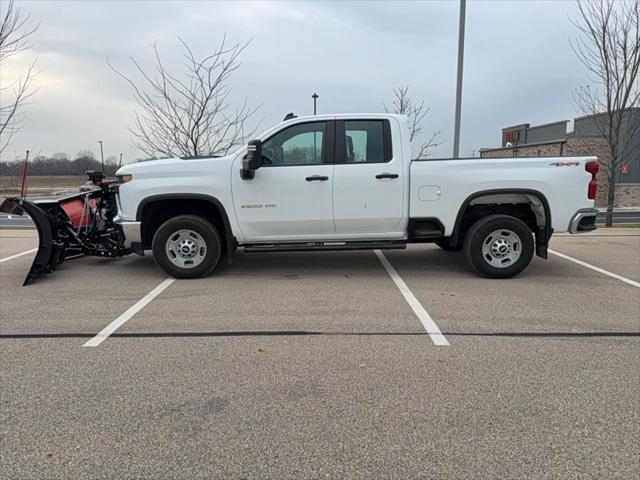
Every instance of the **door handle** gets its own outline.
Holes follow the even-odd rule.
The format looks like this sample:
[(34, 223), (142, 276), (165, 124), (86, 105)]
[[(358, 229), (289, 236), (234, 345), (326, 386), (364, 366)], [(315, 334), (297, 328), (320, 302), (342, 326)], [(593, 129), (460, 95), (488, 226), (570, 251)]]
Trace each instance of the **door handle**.
[(394, 179), (399, 177), (399, 174), (391, 173), (383, 173), (381, 174), (377, 174), (376, 177), (378, 179), (383, 179), (387, 178), (390, 179)]
[(306, 177), (306, 181), (310, 181), (308, 182), (315, 181), (326, 181), (330, 178), (327, 176), (314, 175), (312, 176)]

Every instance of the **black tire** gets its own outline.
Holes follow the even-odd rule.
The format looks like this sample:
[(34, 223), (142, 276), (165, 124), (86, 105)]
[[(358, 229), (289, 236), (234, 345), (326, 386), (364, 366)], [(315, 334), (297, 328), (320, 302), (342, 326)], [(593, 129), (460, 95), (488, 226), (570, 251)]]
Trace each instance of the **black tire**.
[[(491, 278), (510, 278), (522, 272), (530, 264), (534, 251), (534, 242), (531, 230), (524, 222), (514, 217), (506, 215), (491, 215), (482, 218), (472, 225), (466, 235), (464, 243), (464, 252), (467, 263), (481, 276)], [(506, 248), (504, 252), (500, 251), (506, 243)], [(495, 264), (501, 264), (497, 268)]]
[[(193, 215), (180, 215), (168, 220), (161, 225), (155, 233), (152, 243), (153, 258), (161, 269), (174, 278), (199, 278), (209, 275), (217, 265), (221, 256), (222, 244), (217, 228), (204, 218)], [(192, 266), (182, 267), (176, 264), (167, 251), (167, 243), (172, 236), (177, 236), (180, 231), (190, 231), (196, 234), (192, 237), (197, 239), (196, 249), (199, 263)], [(204, 254), (202, 254), (201, 243), (204, 243)]]
[(434, 242), (437, 246), (446, 251), (460, 251), (464, 248), (463, 247), (462, 245), (452, 245), (448, 239), (444, 239), (442, 240), (438, 240)]

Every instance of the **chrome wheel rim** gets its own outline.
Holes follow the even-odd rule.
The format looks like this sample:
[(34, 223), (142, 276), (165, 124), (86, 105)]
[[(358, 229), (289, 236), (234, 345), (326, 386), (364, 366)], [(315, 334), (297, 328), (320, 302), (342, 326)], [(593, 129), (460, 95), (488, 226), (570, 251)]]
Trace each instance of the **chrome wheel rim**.
[(519, 236), (513, 231), (506, 229), (499, 229), (492, 232), (485, 237), (482, 246), (482, 255), (484, 260), (490, 265), (495, 268), (506, 268), (514, 264), (520, 257), (522, 253), (522, 242)]
[(194, 268), (201, 264), (204, 260), (207, 252), (206, 243), (200, 234), (192, 230), (187, 229), (183, 229), (175, 232), (169, 236), (165, 246), (165, 250), (168, 258), (173, 264), (181, 268)]

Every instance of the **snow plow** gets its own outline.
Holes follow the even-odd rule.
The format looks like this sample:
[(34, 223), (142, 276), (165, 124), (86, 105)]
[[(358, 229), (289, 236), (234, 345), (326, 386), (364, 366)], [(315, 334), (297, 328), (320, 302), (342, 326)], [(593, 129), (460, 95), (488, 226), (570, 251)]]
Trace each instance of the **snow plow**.
[(64, 261), (84, 255), (107, 257), (118, 257), (130, 253), (124, 246), (124, 237), (119, 226), (114, 223), (114, 218), (117, 214), (117, 201), (116, 197), (118, 186), (115, 181), (105, 181), (102, 172), (87, 172), (90, 184), (89, 190), (53, 200), (28, 200), (22, 197), (7, 197), (0, 205), (0, 212), (18, 215), (27, 214), (35, 224), (38, 232), (39, 244), (33, 263), (22, 285), (28, 285), (41, 274), (53, 272)]

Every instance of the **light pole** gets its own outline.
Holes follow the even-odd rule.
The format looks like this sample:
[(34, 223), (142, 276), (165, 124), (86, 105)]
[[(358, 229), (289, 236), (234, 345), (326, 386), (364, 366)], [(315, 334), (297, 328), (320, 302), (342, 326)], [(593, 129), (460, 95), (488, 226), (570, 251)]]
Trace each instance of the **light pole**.
[(103, 175), (105, 171), (104, 164), (103, 147), (103, 141), (101, 140), (97, 142), (100, 144), (101, 161), (102, 165), (102, 169)]
[(318, 94), (314, 92), (314, 93), (312, 96), (314, 105), (313, 114), (316, 115), (317, 113), (317, 100), (319, 97), (319, 95)]
[(466, 0), (460, 0), (459, 32), (458, 47), (457, 80), (456, 92), (455, 111), (454, 133), (453, 152), (453, 157), (458, 158), (459, 154), (460, 132), (461, 103), (463, 71), (464, 45), (465, 24), (466, 4)]

